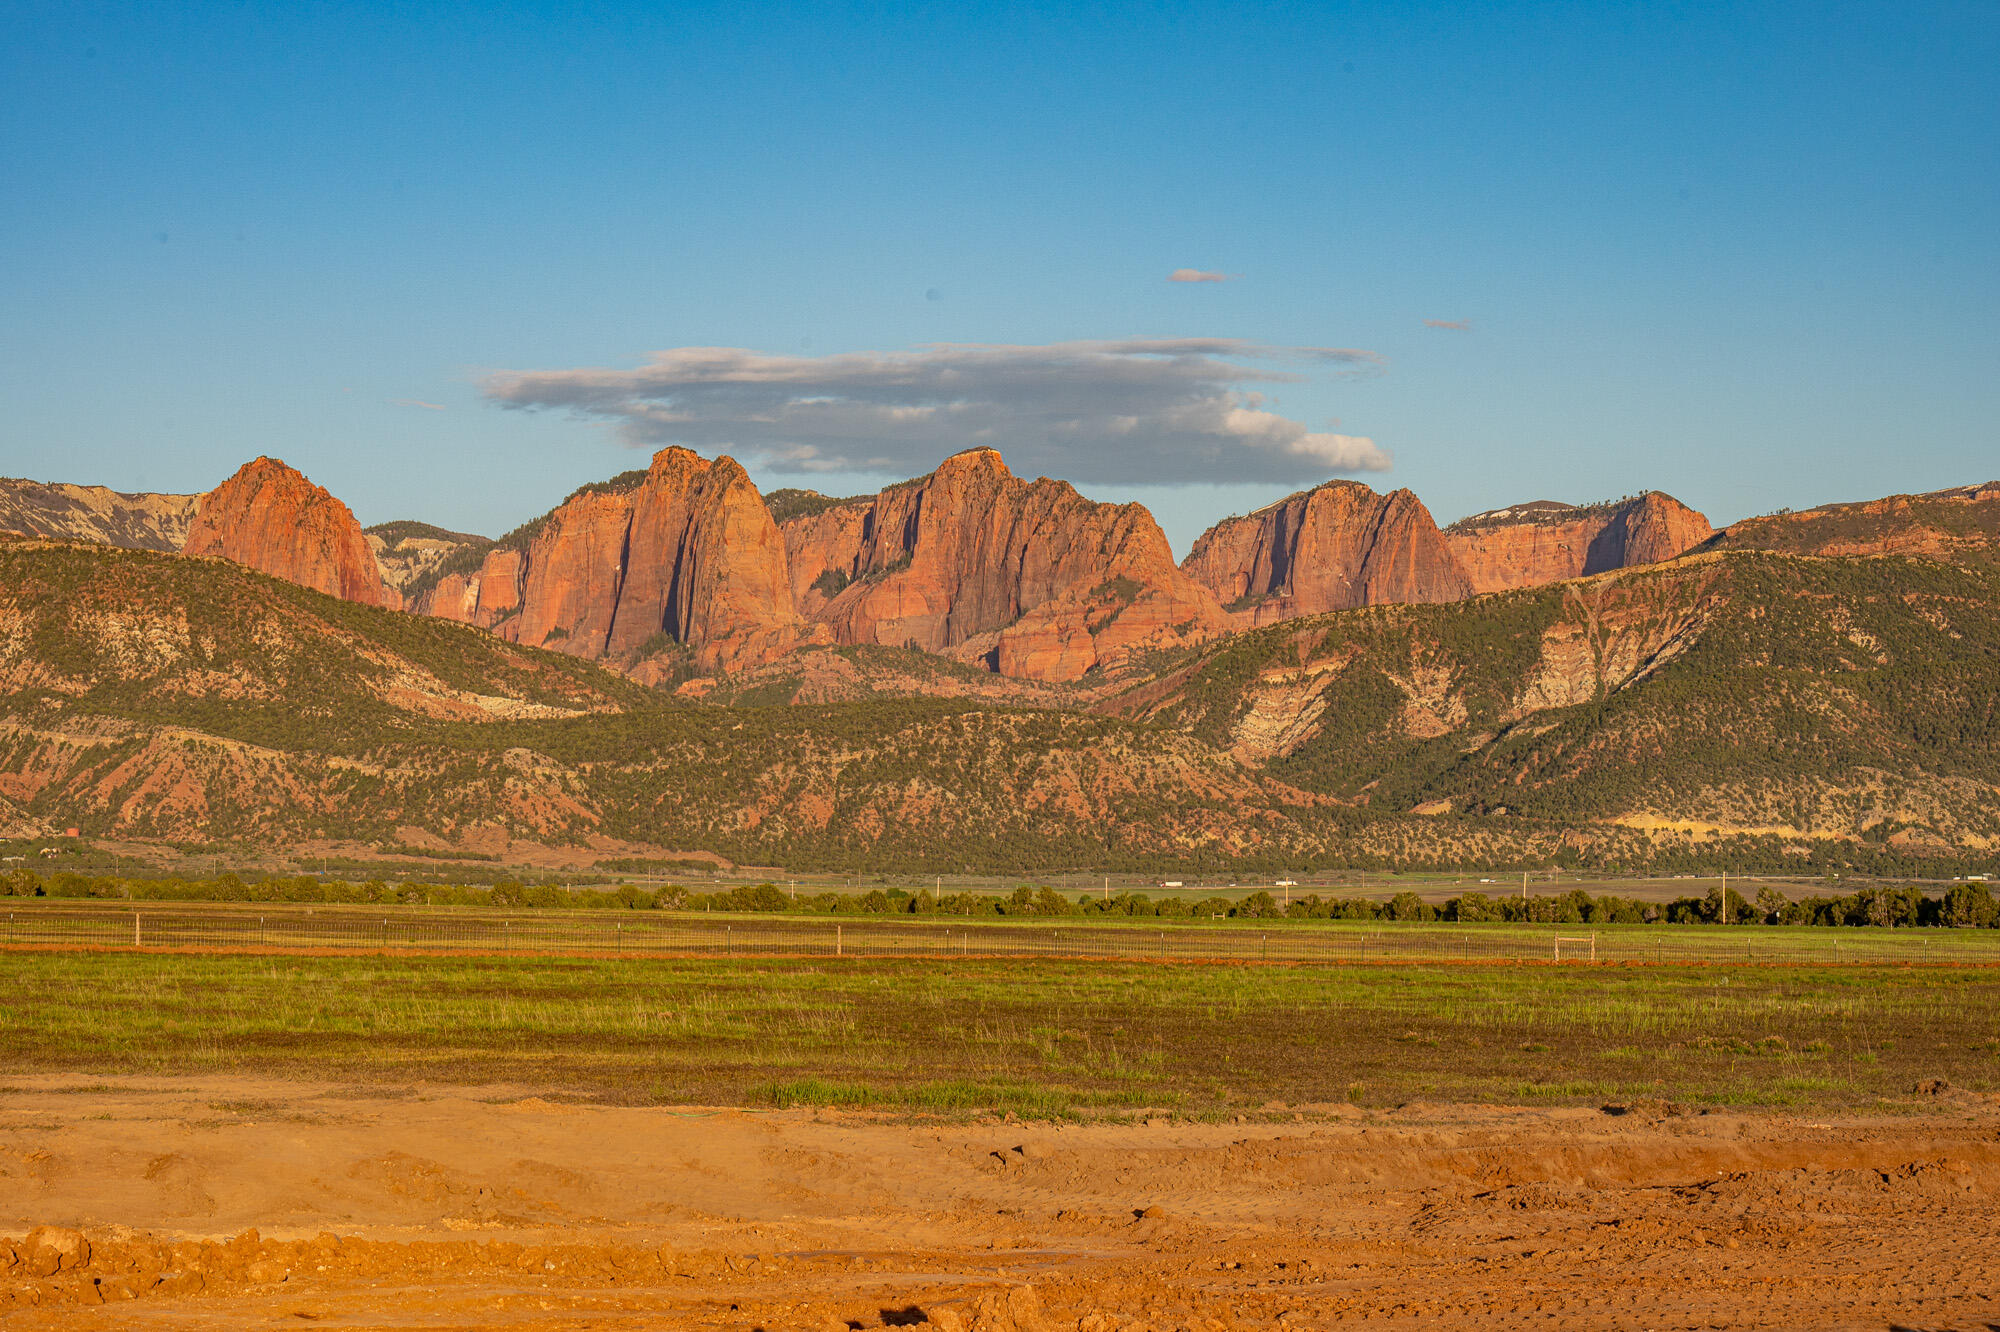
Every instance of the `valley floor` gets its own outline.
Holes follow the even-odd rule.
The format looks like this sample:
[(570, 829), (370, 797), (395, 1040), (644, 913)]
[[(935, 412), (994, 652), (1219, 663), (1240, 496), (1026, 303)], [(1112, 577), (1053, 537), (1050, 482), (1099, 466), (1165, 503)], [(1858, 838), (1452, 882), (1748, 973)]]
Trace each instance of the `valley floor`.
[[(2000, 1316), (2000, 1104), (1990, 1095), (1947, 1090), (1914, 1114), (1866, 1117), (1687, 1111), (1661, 1103), (1599, 1108), (1269, 1106), (1231, 1122), (935, 1122), (813, 1110), (761, 1111), (570, 1104), (545, 1087), (320, 1083), (244, 1076), (87, 1078), (45, 1073), (0, 1088), (0, 1326), (11, 1329), (338, 1327), (861, 1329), (926, 1322), (944, 1331), (1215, 1332), (1238, 1327), (1975, 1328)], [(22, 1238), (35, 1226), (79, 1227), (90, 1247), (43, 1276), (66, 1237)]]

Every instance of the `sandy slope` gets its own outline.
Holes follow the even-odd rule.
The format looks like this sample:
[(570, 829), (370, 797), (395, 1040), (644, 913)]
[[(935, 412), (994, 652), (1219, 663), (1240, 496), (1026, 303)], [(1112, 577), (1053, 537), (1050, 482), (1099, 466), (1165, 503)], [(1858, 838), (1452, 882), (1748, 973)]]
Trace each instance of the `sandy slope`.
[[(0, 1251), (0, 1328), (835, 1328), (928, 1320), (942, 1328), (1209, 1331), (1242, 1326), (1731, 1327), (1971, 1328), (2000, 1318), (2000, 1107), (1948, 1094), (1922, 1119), (1817, 1122), (1785, 1117), (1417, 1107), (1377, 1114), (1332, 1110), (1238, 1125), (916, 1126), (829, 1115), (554, 1105), (521, 1088), (376, 1089), (232, 1079), (125, 1079), (80, 1089), (74, 1078), (25, 1078), (0, 1093)], [(62, 1237), (30, 1246), (24, 1232), (41, 1225), (82, 1228), (90, 1260), (47, 1273)]]

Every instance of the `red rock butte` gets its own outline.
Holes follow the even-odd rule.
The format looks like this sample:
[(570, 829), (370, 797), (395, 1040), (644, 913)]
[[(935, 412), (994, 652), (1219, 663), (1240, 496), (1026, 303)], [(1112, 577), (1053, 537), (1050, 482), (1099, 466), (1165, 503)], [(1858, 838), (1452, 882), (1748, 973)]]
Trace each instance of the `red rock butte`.
[(1072, 680), (1139, 649), (1199, 642), (1227, 626), (1211, 596), (1177, 570), (1165, 536), (1144, 506), (1089, 501), (1064, 481), (1016, 479), (993, 449), (979, 448), (948, 457), (932, 474), (867, 497), (787, 520), (783, 527), (794, 606), (836, 643), (911, 646), (988, 666), (1001, 674), (1050, 681)]
[(401, 607), (401, 597), (384, 583), (379, 566), (357, 520), (345, 504), (281, 461), (261, 456), (244, 465), (223, 484), (202, 496), (182, 550), (190, 556), (219, 556), (291, 582), (350, 601), (393, 608)]
[(1407, 489), (1382, 495), (1357, 482), (1336, 481), (1293, 495), (1244, 517), (1224, 520), (1197, 539), (1182, 569), (1213, 593), (1240, 625), (1258, 625), (1301, 616), (1392, 602), (1438, 603), (1464, 599), (1473, 589), (1426, 507)]
[(1451, 525), (1444, 537), (1477, 593), (1532, 586), (1674, 558), (1712, 538), (1715, 533), (1704, 516), (1662, 492), (1649, 492), (1615, 504), (1581, 507), (1539, 501), (1474, 515)]
[[(1438, 603), (1673, 558), (1715, 536), (1703, 516), (1658, 491), (1614, 504), (1576, 507), (1541, 501), (1475, 515), (1441, 531), (1425, 505), (1407, 489), (1381, 494), (1355, 481), (1332, 481), (1210, 528), (1178, 566), (1158, 525), (1143, 505), (1092, 502), (1062, 480), (1016, 478), (995, 449), (978, 447), (946, 458), (932, 473), (853, 500), (818, 498), (779, 521), (739, 463), (674, 447), (655, 453), (648, 468), (581, 488), (547, 514), (495, 543), (472, 538), (409, 591), (410, 609), (482, 627), (508, 640), (600, 661), (647, 683), (759, 667), (805, 644), (915, 648), (1020, 679), (1068, 683), (1149, 650), (1184, 647), (1236, 630), (1314, 614), (1389, 603)], [(403, 604), (348, 507), (280, 461), (259, 457), (199, 500), (184, 551), (221, 556), (347, 600), (396, 608)]]
[(759, 664), (794, 645), (800, 628), (786, 575), (784, 545), (761, 497), (740, 465), (726, 456), (710, 462), (686, 449), (669, 448), (656, 453), (648, 470), (633, 483), (587, 487), (575, 493), (521, 540), (489, 550), (477, 571), (442, 577), (422, 606), (433, 614), (479, 625), (511, 640), (615, 664), (642, 679), (658, 679), (684, 650), (698, 671), (724, 670)]

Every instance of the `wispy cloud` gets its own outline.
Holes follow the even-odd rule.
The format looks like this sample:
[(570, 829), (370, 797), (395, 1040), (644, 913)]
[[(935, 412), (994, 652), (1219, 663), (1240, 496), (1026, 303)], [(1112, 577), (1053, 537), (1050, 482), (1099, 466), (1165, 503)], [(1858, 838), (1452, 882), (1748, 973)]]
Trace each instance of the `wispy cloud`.
[(1170, 273), (1167, 280), (1176, 283), (1219, 283), (1234, 280), (1238, 275), (1184, 267), (1177, 269)]
[(738, 348), (684, 347), (656, 352), (640, 368), (497, 372), (481, 382), (487, 397), (513, 409), (557, 409), (612, 422), (633, 445), (679, 444), (707, 452), (726, 452), (786, 472), (924, 472), (947, 454), (979, 444), (998, 448), (1017, 471), (1091, 482), (1183, 484), (1224, 480), (1292, 483), (1390, 467), (1389, 456), (1367, 437), (1321, 432), (1272, 411), (1256, 386), (1378, 374), (1385, 363), (1375, 352), (1345, 348), (1266, 345), (1229, 337), (1079, 341), (1042, 345), (934, 344), (907, 351), (865, 351), (817, 357), (773, 355)]
[(1457, 331), (1469, 331), (1471, 327), (1470, 320), (1446, 320), (1427, 318), (1423, 322), (1428, 327), (1439, 329)]
[(422, 400), (410, 399), (393, 399), (393, 405), (418, 408), (434, 411), (442, 411), (447, 409), (442, 405)]

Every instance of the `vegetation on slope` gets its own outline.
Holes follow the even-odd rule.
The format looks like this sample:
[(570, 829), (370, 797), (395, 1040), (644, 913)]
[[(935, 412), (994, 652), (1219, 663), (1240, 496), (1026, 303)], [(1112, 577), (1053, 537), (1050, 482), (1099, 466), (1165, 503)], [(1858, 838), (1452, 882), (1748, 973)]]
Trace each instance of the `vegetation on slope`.
[(1738, 522), (1714, 537), (1709, 546), (1718, 549), (1768, 550), (1805, 554), (1852, 553), (1903, 553), (1989, 566), (2000, 564), (2000, 487), (1989, 483), (1944, 491), (1830, 505), (1803, 511), (1787, 510)]
[(1987, 846), (2000, 832), (2000, 578), (1992, 571), (1893, 559), (1819, 560), (1750, 554), (1690, 560), (1453, 605), (1374, 608), (1294, 622), (1226, 640), (1169, 691), (1135, 689), (1121, 706), (1242, 754), (1265, 753), (1263, 772), (1303, 790), (1383, 808), (1533, 818), (1566, 824), (1645, 819), (1868, 841)]
[(490, 539), (480, 535), (457, 532), (416, 520), (393, 520), (365, 528), (363, 534), (380, 538), (387, 545), (393, 547), (406, 540), (417, 539), (468, 545), (490, 545)]
[[(571, 844), (591, 839), (803, 869), (1180, 871), (1459, 866), (1926, 872), (1975, 867), (2000, 840), (2000, 574), (1919, 562), (1721, 554), (1450, 605), (1372, 608), (1276, 625), (1156, 662), (1157, 674), (1094, 716), (1055, 692), (1034, 700), (881, 696), (813, 705), (748, 706), (811, 695), (780, 670), (714, 691), (739, 706), (692, 706), (571, 657), (515, 645), (461, 625), (345, 603), (217, 561), (20, 542), (0, 551), (0, 826), (195, 840), (346, 838), (400, 845), (417, 829), (462, 846), (495, 834)], [(892, 662), (869, 660), (824, 695), (849, 699)]]
[(809, 489), (783, 488), (764, 494), (764, 500), (774, 522), (781, 524), (793, 518), (809, 517), (836, 507), (867, 502), (871, 496), (833, 497)]

